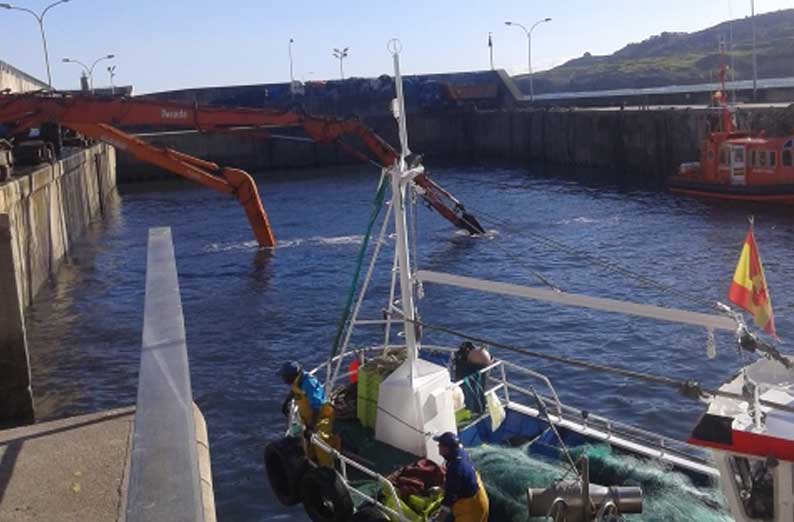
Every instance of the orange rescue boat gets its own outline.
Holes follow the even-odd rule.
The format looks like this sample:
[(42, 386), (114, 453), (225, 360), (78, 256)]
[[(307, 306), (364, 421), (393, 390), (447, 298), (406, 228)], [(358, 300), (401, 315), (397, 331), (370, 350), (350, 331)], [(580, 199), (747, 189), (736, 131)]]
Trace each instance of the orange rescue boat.
[(709, 133), (702, 143), (700, 149), (700, 161), (681, 165), (678, 172), (667, 181), (670, 192), (700, 197), (784, 204), (794, 204), (794, 136), (784, 137), (766, 137), (764, 130), (754, 135), (750, 132), (737, 129), (726, 99), (724, 86), (722, 91), (715, 93), (714, 98), (721, 110), (719, 131)]

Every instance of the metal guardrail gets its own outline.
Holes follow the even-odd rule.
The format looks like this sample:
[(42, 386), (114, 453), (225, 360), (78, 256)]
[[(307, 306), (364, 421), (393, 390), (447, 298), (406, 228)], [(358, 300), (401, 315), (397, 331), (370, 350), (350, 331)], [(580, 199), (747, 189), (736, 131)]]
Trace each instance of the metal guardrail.
[[(550, 408), (550, 412), (560, 420), (569, 420), (606, 433), (609, 437), (618, 436), (642, 444), (655, 444), (664, 449), (665, 453), (670, 454), (706, 465), (708, 461), (703, 455), (702, 450), (679, 440), (600, 416), (563, 403), (550, 379), (543, 374), (504, 359), (499, 359), (477, 373), (489, 374), (495, 369), (499, 376), (491, 376), (487, 379), (492, 385), (483, 390), (485, 394), (493, 394), (501, 390), (505, 396), (499, 400), (505, 408), (512, 403), (521, 404), (516, 397), (511, 397), (510, 391), (527, 398), (534, 404), (539, 396)], [(535, 381), (545, 386), (545, 389), (535, 393), (523, 386), (514, 382), (522, 379), (511, 379), (507, 371)], [(423, 345), (423, 348), (435, 351), (454, 353), (457, 349), (444, 346), (430, 345)], [(337, 356), (332, 359), (332, 364), (355, 355), (356, 349)], [(385, 349), (381, 346), (372, 346), (359, 351), (366, 353), (378, 352)], [(329, 361), (311, 370), (313, 374), (325, 368), (327, 377)], [(472, 420), (467, 426), (473, 425), (485, 419), (489, 415), (483, 415)], [(389, 345), (387, 349), (404, 349), (404, 345)], [(349, 373), (340, 373), (339, 378), (345, 378)], [(464, 381), (459, 381), (454, 384), (460, 385)]]
[(351, 484), (348, 475), (348, 466), (353, 468), (384, 486), (388, 490), (389, 494), (392, 499), (399, 499), (395, 486), (387, 478), (380, 474), (367, 468), (328, 445), (318, 435), (314, 434), (311, 437), (311, 444), (323, 451), (331, 455), (337, 465), (338, 472), (343, 479), (346, 487), (351, 493), (359, 496), (366, 501), (371, 503), (380, 509), (385, 511), (390, 515), (397, 518), (398, 522), (412, 522), (403, 512), (402, 506), (401, 502), (395, 500), (396, 510), (384, 504)]
[(154, 228), (149, 231), (142, 349), (133, 437), (130, 478), (127, 496), (127, 522), (158, 521), (183, 522), (197, 522), (205, 520), (200, 486), (192, 396), (181, 301), (170, 228)]
[[(685, 85), (675, 85), (655, 87), (613, 89), (589, 91), (548, 93), (537, 94), (533, 97), (537, 101), (593, 98), (610, 97), (656, 95), (694, 93), (713, 92), (722, 88), (720, 83), (712, 82), (708, 83)], [(794, 88), (794, 78), (788, 77), (786, 78), (773, 78), (759, 79), (756, 84), (757, 89)], [(753, 80), (726, 81), (726, 91), (737, 90), (753, 90)], [(525, 100), (530, 97), (524, 95)]]

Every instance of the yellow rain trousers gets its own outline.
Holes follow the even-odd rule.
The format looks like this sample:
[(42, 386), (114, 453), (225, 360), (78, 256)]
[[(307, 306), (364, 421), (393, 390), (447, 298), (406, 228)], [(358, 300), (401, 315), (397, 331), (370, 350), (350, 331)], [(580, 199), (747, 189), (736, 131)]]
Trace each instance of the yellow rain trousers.
[(454, 502), (452, 506), (452, 512), (455, 522), (487, 522), (489, 513), (489, 502), (487, 494), (480, 477), (479, 473), (477, 473), (477, 480), (479, 488), (476, 494), (471, 497), (460, 499)]
[[(334, 410), (330, 403), (326, 403), (320, 409), (315, 419), (314, 432), (328, 445), (337, 450), (341, 448), (341, 442), (338, 436), (333, 434)], [(292, 384), (291, 388), (302, 422), (306, 425), (312, 416), (313, 412), (308, 398), (298, 384), (300, 377)], [(314, 445), (310, 447), (306, 447), (304, 438), (304, 448), (308, 457), (320, 465), (331, 467), (333, 463), (333, 458), (329, 453)]]

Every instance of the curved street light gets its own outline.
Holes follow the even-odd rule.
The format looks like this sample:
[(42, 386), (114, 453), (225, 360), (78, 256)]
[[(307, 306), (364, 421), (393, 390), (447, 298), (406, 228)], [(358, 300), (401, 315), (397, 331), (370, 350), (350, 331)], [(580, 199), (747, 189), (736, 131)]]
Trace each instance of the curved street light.
[(85, 64), (77, 60), (72, 59), (68, 58), (63, 58), (62, 61), (64, 63), (74, 63), (79, 65), (83, 67), (88, 76), (89, 80), (90, 89), (92, 93), (94, 92), (93, 71), (96, 65), (101, 61), (115, 58), (115, 54), (108, 54), (97, 59), (92, 63), (91, 67), (86, 66)]
[(529, 30), (523, 25), (519, 23), (510, 21), (505, 21), (505, 25), (510, 26), (516, 26), (521, 28), (526, 34), (528, 41), (528, 69), (530, 84), (530, 101), (534, 101), (534, 91), (532, 67), (532, 31), (540, 24), (550, 22), (552, 18), (546, 18), (536, 21)]
[(7, 3), (0, 3), (0, 8), (11, 10), (23, 11), (30, 14), (35, 17), (39, 24), (42, 39), (48, 83), (49, 89), (52, 90), (52, 80), (49, 61), (47, 44), (44, 27), (44, 17), (50, 9), (58, 5), (69, 2), (71, 0), (60, 0), (49, 5), (39, 14), (27, 8), (15, 6)]

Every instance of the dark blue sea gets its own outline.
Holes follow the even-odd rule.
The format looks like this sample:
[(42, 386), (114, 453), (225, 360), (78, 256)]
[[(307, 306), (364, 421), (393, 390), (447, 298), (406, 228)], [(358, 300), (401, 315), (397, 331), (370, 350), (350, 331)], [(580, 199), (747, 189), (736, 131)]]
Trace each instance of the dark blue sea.
[[(181, 181), (123, 185), (105, 220), (92, 225), (51, 287), (44, 289), (27, 315), (35, 394), (41, 420), (129, 405), (135, 402), (142, 327), (147, 232), (150, 227), (172, 226), (185, 317), (194, 397), (208, 422), (218, 516), (222, 521), (306, 520), (301, 508), (284, 509), (276, 503), (267, 486), (262, 463), (263, 446), (284, 428), (280, 408), (284, 390), (273, 374), (282, 361), (296, 357), (307, 365), (322, 362), (329, 353), (380, 173), (368, 168), (257, 173), (260, 192), (280, 245), (271, 252), (258, 252), (242, 211), (235, 201)], [(747, 214), (756, 215), (756, 235), (765, 266), (783, 350), (792, 351), (784, 341), (794, 338), (793, 218), (788, 210), (718, 204), (677, 197), (661, 191), (600, 184), (561, 172), (549, 173), (540, 169), (473, 166), (435, 168), (434, 178), (462, 200), (489, 230), (487, 237), (473, 238), (461, 234), (423, 206), (417, 214), (418, 267), (539, 286), (536, 271), (563, 290), (709, 312), (704, 306), (615, 273), (581, 255), (552, 248), (532, 234), (562, 242), (706, 300), (724, 300), (747, 229)], [(419, 306), (424, 320), (530, 349), (718, 386), (742, 365), (730, 335), (717, 334), (717, 358), (706, 359), (706, 330), (498, 297), (428, 285)], [(507, 355), (549, 375), (565, 402), (680, 439), (686, 438), (703, 407), (669, 390), (639, 382)], [(369, 310), (371, 319), (379, 317), (387, 286), (382, 271)], [(460, 340), (427, 331), (424, 342), (456, 345)]]

